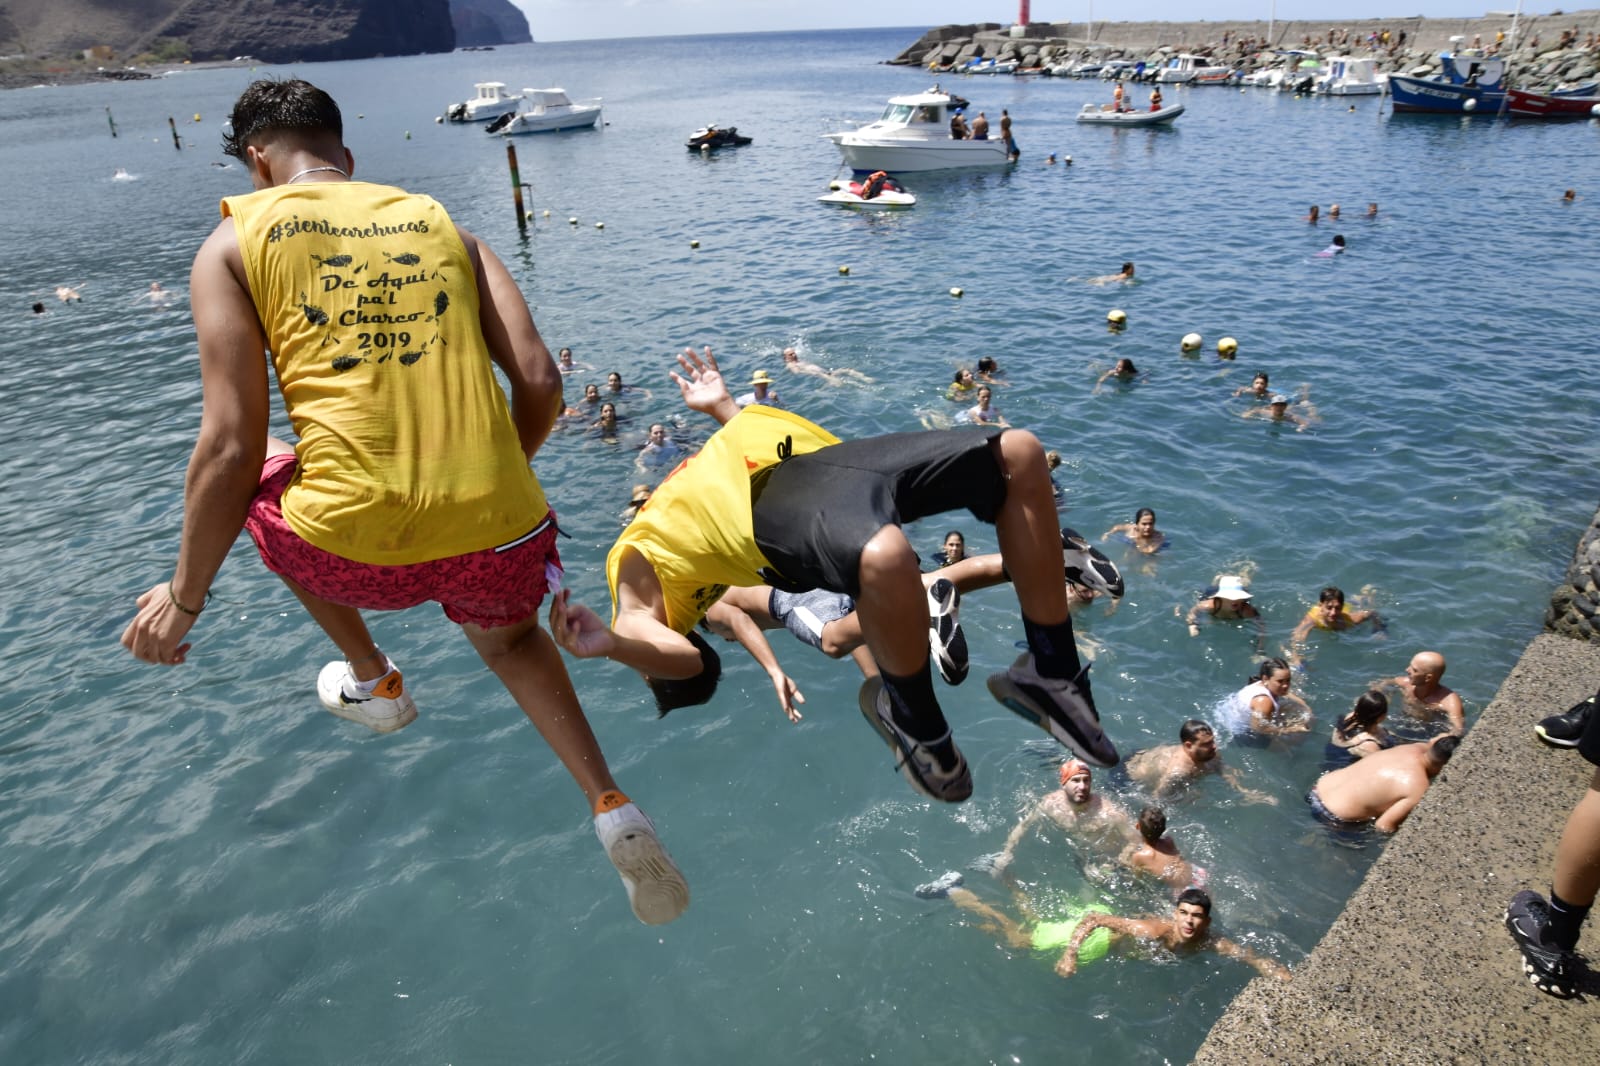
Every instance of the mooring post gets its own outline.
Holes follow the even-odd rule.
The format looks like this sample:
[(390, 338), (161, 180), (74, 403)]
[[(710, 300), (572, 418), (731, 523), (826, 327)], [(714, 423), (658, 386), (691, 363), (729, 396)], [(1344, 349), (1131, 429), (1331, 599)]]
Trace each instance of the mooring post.
[(117, 127), (108, 104), (105, 108), (105, 110), (112, 137), (117, 138), (118, 134)]
[(508, 162), (513, 190), (517, 224), (520, 232), (526, 234), (526, 215), (516, 153), (514, 145), (507, 143)]
[(175, 125), (175, 121), (173, 117), (169, 116), (169, 124), (175, 149), (181, 151), (182, 147), (181, 141)]

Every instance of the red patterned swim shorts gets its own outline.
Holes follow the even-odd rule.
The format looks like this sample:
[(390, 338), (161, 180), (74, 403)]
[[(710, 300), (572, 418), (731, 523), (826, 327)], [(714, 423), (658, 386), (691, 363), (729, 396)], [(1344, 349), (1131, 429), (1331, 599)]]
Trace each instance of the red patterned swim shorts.
[(562, 570), (556, 546), (556, 519), (552, 511), (529, 532), (504, 545), (462, 555), (410, 565), (380, 565), (360, 563), (327, 552), (305, 541), (287, 524), (280, 509), (281, 496), (294, 477), (296, 458), (291, 452), (267, 457), (245, 524), (267, 569), (291, 580), (320, 599), (364, 610), (399, 610), (436, 600), (450, 621), (493, 629), (521, 622), (537, 611), (547, 593), (560, 589)]

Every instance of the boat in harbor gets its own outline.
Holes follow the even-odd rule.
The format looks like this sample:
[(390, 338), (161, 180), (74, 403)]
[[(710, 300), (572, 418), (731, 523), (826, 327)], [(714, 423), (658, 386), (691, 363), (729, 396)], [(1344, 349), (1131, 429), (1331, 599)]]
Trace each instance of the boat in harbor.
[(1180, 53), (1172, 58), (1158, 71), (1154, 80), (1160, 84), (1225, 84), (1234, 73), (1232, 68), (1217, 64), (1210, 57), (1196, 54)]
[(1329, 58), (1327, 72), (1313, 83), (1313, 92), (1330, 95), (1383, 95), (1386, 78), (1378, 71), (1375, 58), (1337, 56)]
[(753, 138), (739, 134), (736, 127), (721, 127), (711, 124), (692, 133), (685, 144), (690, 151), (711, 151), (719, 148), (743, 146), (752, 143)]
[(491, 123), (487, 132), (509, 136), (595, 127), (603, 112), (598, 99), (576, 104), (562, 88), (523, 89), (521, 105), (515, 112)]
[(1508, 98), (1506, 111), (1514, 116), (1524, 118), (1555, 119), (1579, 119), (1600, 116), (1600, 95), (1566, 95), (1559, 93), (1542, 94), (1518, 89), (1510, 89), (1507, 94)]
[(857, 172), (883, 171), (899, 173), (986, 166), (1004, 166), (1008, 161), (1005, 143), (999, 138), (958, 140), (951, 137), (949, 127), (951, 116), (968, 111), (968, 101), (934, 87), (925, 93), (891, 97), (881, 118), (857, 129), (824, 135), (838, 147), (844, 162)]
[(472, 99), (448, 106), (445, 113), (446, 120), (453, 122), (469, 122), (490, 121), (515, 112), (522, 101), (521, 95), (508, 93), (504, 82), (486, 82), (474, 84), (476, 94)]
[(1076, 119), (1078, 123), (1123, 126), (1149, 126), (1169, 124), (1185, 111), (1184, 105), (1178, 104), (1169, 105), (1158, 110), (1128, 110), (1116, 111), (1113, 104), (1084, 103)]

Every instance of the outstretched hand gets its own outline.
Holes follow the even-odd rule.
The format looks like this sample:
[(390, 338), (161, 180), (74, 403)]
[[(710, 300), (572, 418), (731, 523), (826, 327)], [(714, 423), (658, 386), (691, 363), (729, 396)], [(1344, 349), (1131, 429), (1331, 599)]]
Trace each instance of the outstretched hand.
[(615, 637), (610, 628), (590, 609), (582, 605), (569, 602), (570, 590), (564, 588), (553, 597), (548, 618), (550, 631), (558, 645), (577, 658), (595, 658), (608, 656), (615, 648)]
[(705, 345), (702, 356), (689, 347), (676, 358), (686, 377), (674, 371), (669, 374), (679, 388), (684, 402), (690, 409), (707, 414), (724, 424), (738, 413), (738, 409), (729, 392), (710, 347)]
[(178, 610), (170, 592), (170, 582), (162, 582), (141, 595), (136, 602), (138, 611), (121, 636), (121, 643), (138, 658), (146, 662), (165, 665), (177, 665), (183, 663), (192, 644), (181, 642), (196, 620), (196, 616)]
[(780, 669), (773, 669), (769, 675), (780, 703), (785, 714), (791, 722), (800, 722), (803, 716), (796, 705), (805, 703), (805, 699), (795, 682)]

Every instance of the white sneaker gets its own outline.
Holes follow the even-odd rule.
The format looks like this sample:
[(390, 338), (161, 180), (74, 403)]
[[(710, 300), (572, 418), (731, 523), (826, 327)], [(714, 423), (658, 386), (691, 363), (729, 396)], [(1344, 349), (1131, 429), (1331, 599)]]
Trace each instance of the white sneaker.
[(630, 801), (595, 815), (594, 825), (597, 836), (624, 883), (634, 914), (642, 923), (654, 925), (665, 924), (680, 916), (689, 904), (689, 891), (686, 881), (660, 842), (651, 820)]
[(959, 685), (967, 677), (969, 666), (967, 644), (959, 620), (960, 594), (951, 581), (941, 578), (932, 583), (926, 590), (930, 619), (929, 632), (931, 656), (943, 680), (950, 685)]
[(366, 726), (380, 733), (389, 733), (400, 729), (417, 718), (417, 708), (405, 688), (401, 673), (387, 660), (388, 671), (377, 683), (370, 693), (363, 692), (361, 683), (356, 680), (344, 660), (327, 663), (319, 674), (317, 684), (319, 698), (326, 709), (338, 716)]

